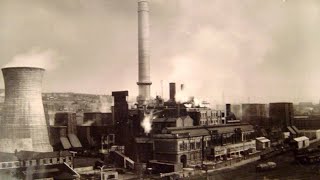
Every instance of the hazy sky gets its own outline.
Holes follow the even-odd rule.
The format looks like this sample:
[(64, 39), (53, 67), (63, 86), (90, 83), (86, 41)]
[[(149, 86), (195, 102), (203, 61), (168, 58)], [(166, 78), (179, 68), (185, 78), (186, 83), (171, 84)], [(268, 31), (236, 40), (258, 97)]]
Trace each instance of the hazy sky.
[[(215, 103), (221, 102), (224, 94), (225, 102), (247, 102), (250, 95), (250, 102), (277, 101), (310, 101), (319, 102), (320, 96), (320, 20), (320, 0), (168, 0), (150, 0), (151, 39), (151, 67), (152, 95), (161, 94), (161, 80), (164, 80), (163, 93), (167, 98), (169, 82), (185, 83), (188, 93)], [(45, 64), (47, 70), (43, 84), (44, 91), (69, 91), (89, 93), (109, 94), (115, 90), (128, 90), (131, 96), (137, 95), (138, 64), (137, 55), (137, 5), (136, 0), (9, 0), (0, 0), (0, 65), (23, 63)], [(4, 87), (1, 77), (0, 89)]]

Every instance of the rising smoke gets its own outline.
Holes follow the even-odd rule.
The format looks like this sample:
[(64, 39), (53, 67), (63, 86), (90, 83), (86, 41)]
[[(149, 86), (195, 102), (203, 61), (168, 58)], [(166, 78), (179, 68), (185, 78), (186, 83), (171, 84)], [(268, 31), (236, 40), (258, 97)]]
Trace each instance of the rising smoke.
[(25, 53), (14, 56), (12, 60), (3, 67), (35, 67), (42, 68), (47, 70), (51, 70), (53, 69), (57, 66), (57, 62), (61, 59), (58, 57), (57, 53), (51, 49), (42, 50), (42, 49), (35, 47)]
[(152, 120), (156, 118), (153, 113), (153, 110), (152, 110), (148, 113), (145, 112), (144, 114), (144, 118), (142, 122), (141, 123), (142, 128), (143, 126), (144, 131), (146, 134), (150, 133), (150, 132), (152, 129)]
[(177, 90), (176, 93), (175, 98), (176, 102), (181, 103), (185, 103), (185, 106), (188, 107), (196, 106), (197, 107), (203, 107), (205, 106), (201, 103), (204, 101), (198, 98), (193, 97), (192, 95), (192, 91), (188, 90), (188, 88), (184, 88), (184, 89)]
[(92, 120), (89, 120), (81, 125), (85, 126), (90, 126), (95, 122)]

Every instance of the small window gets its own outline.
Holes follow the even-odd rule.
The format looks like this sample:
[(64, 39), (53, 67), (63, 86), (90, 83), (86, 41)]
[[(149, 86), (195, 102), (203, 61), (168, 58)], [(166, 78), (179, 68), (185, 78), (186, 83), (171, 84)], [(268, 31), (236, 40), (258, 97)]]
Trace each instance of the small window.
[(8, 162), (7, 167), (11, 168), (9, 167), (12, 167), (12, 163), (9, 163)]
[(108, 179), (114, 179), (115, 177), (115, 175), (113, 174), (111, 175), (110, 176), (109, 174)]
[(6, 168), (7, 164), (6, 166), (6, 163), (2, 163), (1, 167), (4, 168)]

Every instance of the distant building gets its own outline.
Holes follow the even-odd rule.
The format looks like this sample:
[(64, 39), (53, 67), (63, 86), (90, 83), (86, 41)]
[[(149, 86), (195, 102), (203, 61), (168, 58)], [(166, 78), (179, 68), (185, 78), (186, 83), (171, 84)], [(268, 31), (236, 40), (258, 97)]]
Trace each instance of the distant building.
[(242, 122), (252, 124), (250, 125), (259, 126), (268, 126), (267, 109), (267, 105), (265, 104), (242, 104), (242, 119), (241, 117)]
[(293, 124), (294, 111), (293, 108), (293, 103), (284, 102), (280, 102), (278, 103), (270, 103), (269, 106), (269, 110), (270, 122), (272, 127), (276, 127), (281, 129), (284, 131), (286, 131), (288, 126), (292, 126)]
[(161, 133), (162, 130), (167, 127), (192, 127), (193, 125), (193, 119), (188, 116), (181, 116), (183, 117), (173, 118), (167, 118), (165, 117), (161, 118), (157, 118), (153, 120), (152, 121), (152, 127), (153, 133)]
[(312, 116), (294, 116), (293, 119), (293, 125), (297, 127), (299, 129), (306, 129), (311, 130), (320, 129), (320, 116), (318, 115), (314, 115)]
[(188, 114), (194, 121), (193, 125), (195, 126), (212, 125), (218, 125), (225, 124), (225, 113), (221, 110), (214, 110), (207, 108), (188, 108), (187, 111)]

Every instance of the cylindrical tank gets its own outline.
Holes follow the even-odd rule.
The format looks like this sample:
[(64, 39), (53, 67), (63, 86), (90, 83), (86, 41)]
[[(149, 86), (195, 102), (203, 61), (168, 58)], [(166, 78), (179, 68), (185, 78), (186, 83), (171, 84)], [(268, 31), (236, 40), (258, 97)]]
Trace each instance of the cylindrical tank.
[(11, 67), (7, 68), (3, 68), (2, 70), (4, 78), (5, 88), (5, 100), (3, 110), (3, 117), (0, 122), (0, 152), (7, 152), (11, 153), (17, 150), (18, 151), (23, 150), (27, 151), (48, 152), (52, 151), (52, 148), (49, 142), (48, 126), (46, 122), (42, 100), (42, 81), (44, 70), (45, 69), (32, 67)]
[(292, 126), (292, 123), (294, 114), (293, 103), (289, 102), (276, 102), (274, 103), (270, 103), (269, 106), (269, 115), (271, 119), (272, 126), (274, 127), (278, 127), (286, 131), (288, 126)]
[(261, 126), (262, 125), (264, 126), (268, 124), (267, 117), (267, 104), (242, 104), (242, 121), (256, 126), (257, 125)]

